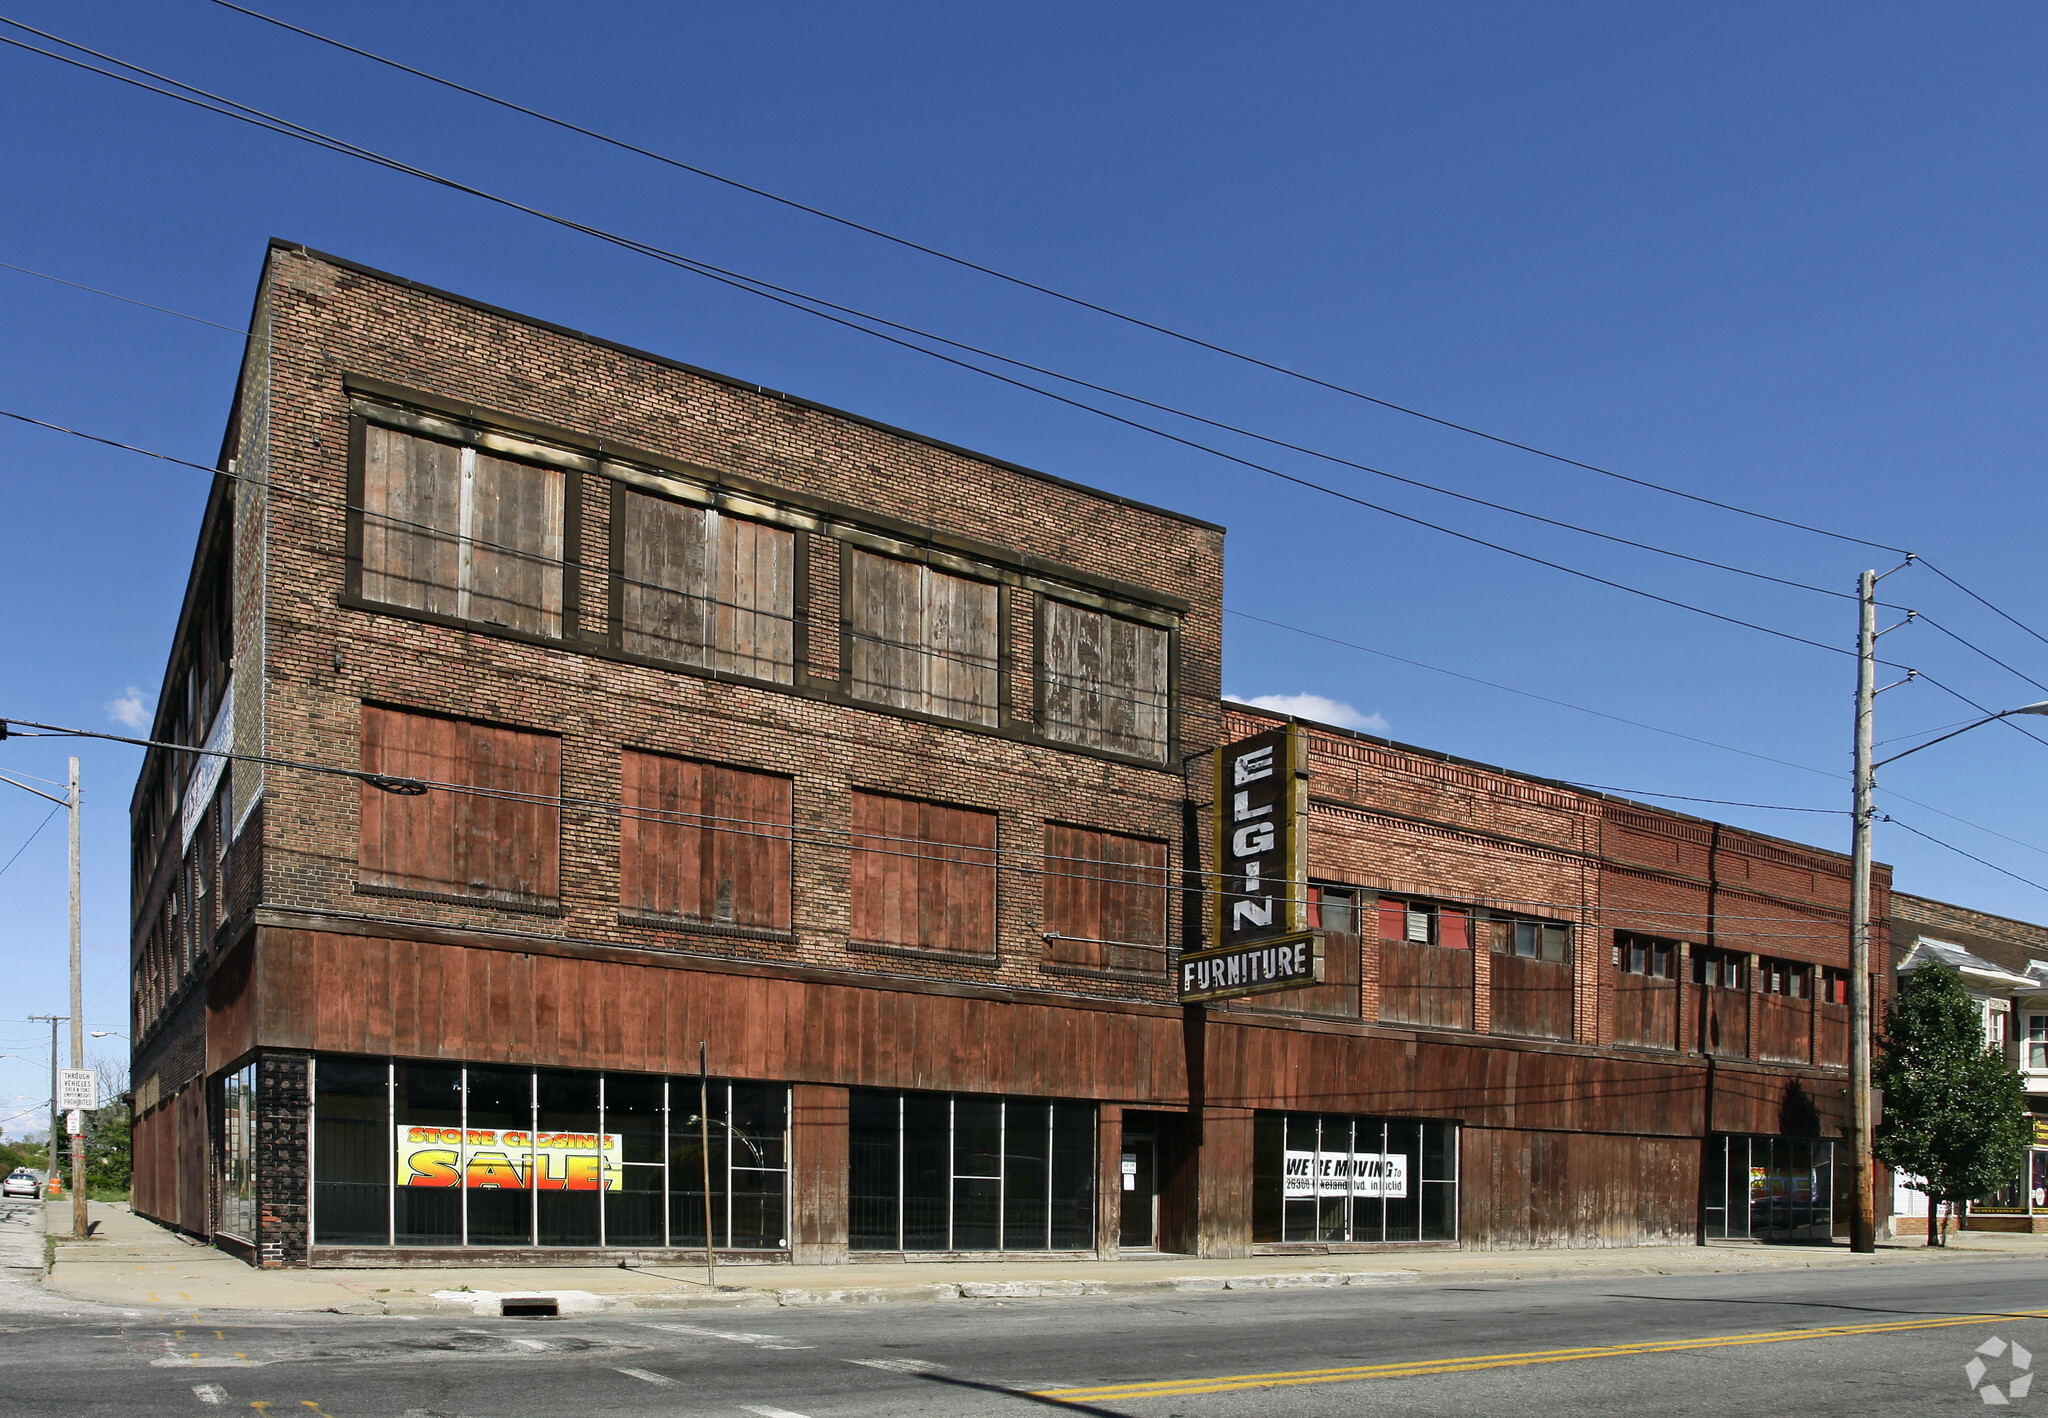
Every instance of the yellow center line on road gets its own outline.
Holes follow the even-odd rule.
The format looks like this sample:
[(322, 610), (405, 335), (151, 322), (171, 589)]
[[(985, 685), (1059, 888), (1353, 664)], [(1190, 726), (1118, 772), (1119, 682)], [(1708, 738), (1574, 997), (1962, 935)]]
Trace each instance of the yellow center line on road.
[(2048, 1309), (1736, 1334), (1675, 1340), (1395, 1362), (1338, 1368), (1228, 1375), (1037, 1391), (1030, 1396), (1053, 1401), (1086, 1402), (1200, 1395), (1252, 1389), (1412, 1377), (1603, 1358), (1670, 1353), (1744, 1345), (1770, 1344), (1963, 1326), (2021, 1319), (2048, 1319)]

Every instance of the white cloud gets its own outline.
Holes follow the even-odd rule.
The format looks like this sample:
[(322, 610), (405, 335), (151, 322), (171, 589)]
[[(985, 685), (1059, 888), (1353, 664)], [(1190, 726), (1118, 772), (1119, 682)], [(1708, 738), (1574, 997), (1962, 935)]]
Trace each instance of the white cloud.
[(1370, 734), (1383, 735), (1389, 731), (1388, 721), (1378, 713), (1363, 713), (1349, 704), (1311, 693), (1290, 695), (1224, 696), (1231, 701)]
[(149, 726), (150, 718), (142, 692), (138, 687), (130, 685), (119, 699), (105, 703), (105, 710), (110, 719), (134, 730), (146, 730)]

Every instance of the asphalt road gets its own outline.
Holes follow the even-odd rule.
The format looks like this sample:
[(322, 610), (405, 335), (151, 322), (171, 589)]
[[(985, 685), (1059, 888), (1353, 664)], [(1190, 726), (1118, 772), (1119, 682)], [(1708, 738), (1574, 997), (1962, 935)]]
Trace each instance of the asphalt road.
[(1061, 1412), (1195, 1418), (1279, 1414), (1897, 1414), (1984, 1410), (1966, 1367), (1976, 1357), (2012, 1412), (2048, 1411), (2048, 1393), (2010, 1384), (2048, 1365), (2048, 1263), (2030, 1259), (1782, 1274), (984, 1302), (676, 1312), (537, 1319), (422, 1318), (34, 1309), (0, 1298), (0, 1413), (11, 1415), (204, 1415), (253, 1409), (269, 1418), (496, 1418), (500, 1415), (719, 1415), (723, 1418), (947, 1418)]

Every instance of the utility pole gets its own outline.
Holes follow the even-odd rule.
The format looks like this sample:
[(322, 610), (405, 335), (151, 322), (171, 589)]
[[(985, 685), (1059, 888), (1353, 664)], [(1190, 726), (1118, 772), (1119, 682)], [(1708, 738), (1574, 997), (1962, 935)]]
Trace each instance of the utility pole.
[[(70, 1018), (72, 1069), (81, 1071), (85, 1066), (82, 1008), (81, 879), (79, 759), (74, 756), (69, 759), (68, 784), (69, 829), (69, 889)], [(83, 1126), (71, 1136), (73, 1207), (73, 1238), (83, 1240), (89, 1233)]]
[(1875, 588), (1878, 574), (1868, 569), (1859, 576), (1859, 622), (1853, 777), (1850, 1005), (1850, 1084), (1854, 1209), (1851, 1219), (1851, 1251), (1868, 1254), (1875, 1251), (1875, 1207), (1871, 1096), (1871, 1005), (1869, 981), (1871, 842), (1874, 785), (1873, 740), (1876, 623)]
[(60, 1125), (58, 1074), (58, 1045), (57, 1030), (62, 1016), (29, 1016), (33, 1022), (48, 1022), (51, 1028), (50, 1059), (50, 1127), (48, 1142), (47, 1178), (52, 1179), (57, 1176), (58, 1144)]

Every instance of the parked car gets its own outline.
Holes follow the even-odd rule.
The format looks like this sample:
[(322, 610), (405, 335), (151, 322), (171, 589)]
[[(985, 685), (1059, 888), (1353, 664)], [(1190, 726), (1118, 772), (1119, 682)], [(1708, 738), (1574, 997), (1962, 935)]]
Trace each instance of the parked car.
[(41, 1182), (36, 1174), (26, 1169), (17, 1169), (0, 1182), (0, 1197), (22, 1197), (35, 1200), (41, 1193)]

